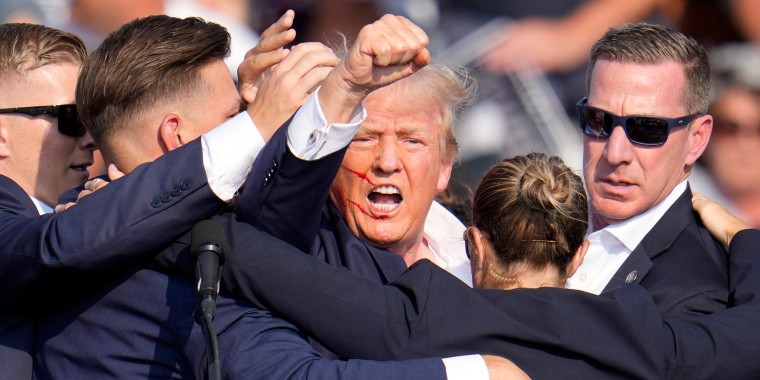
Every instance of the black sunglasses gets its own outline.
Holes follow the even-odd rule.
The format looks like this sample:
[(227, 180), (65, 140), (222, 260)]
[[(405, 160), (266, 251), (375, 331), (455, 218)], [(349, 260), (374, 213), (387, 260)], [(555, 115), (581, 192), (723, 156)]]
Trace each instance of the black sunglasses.
[(58, 131), (66, 136), (77, 137), (83, 136), (86, 132), (86, 130), (80, 121), (78, 116), (78, 112), (75, 104), (66, 104), (64, 105), (25, 107), (21, 107), (4, 109), (0, 109), (0, 114), (20, 113), (32, 116), (49, 115), (56, 117), (58, 121)]
[(618, 116), (607, 111), (587, 105), (587, 98), (583, 98), (576, 105), (580, 129), (587, 136), (598, 138), (608, 138), (611, 134), (614, 127), (618, 125), (622, 126), (629, 141), (637, 144), (651, 146), (661, 145), (666, 142), (671, 129), (675, 127), (687, 125), (696, 118), (703, 114), (693, 114), (677, 118), (671, 118), (648, 116)]

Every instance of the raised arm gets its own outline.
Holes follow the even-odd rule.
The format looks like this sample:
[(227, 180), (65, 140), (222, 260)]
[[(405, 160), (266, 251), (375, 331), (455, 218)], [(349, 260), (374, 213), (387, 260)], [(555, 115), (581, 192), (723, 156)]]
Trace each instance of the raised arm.
[[(386, 15), (376, 22), (363, 28), (357, 40), (337, 66), (329, 74), (320, 88), (295, 115), (286, 131), (277, 132), (257, 161), (239, 199), (237, 211), (241, 218), (305, 251), (309, 250), (318, 229), (321, 211), (326, 201), (329, 188), (342, 160), (344, 151), (364, 117), (361, 103), (369, 92), (411, 74), (428, 63), (427, 37), (421, 29), (404, 18)], [(294, 50), (272, 70), (273, 74), (285, 70), (300, 72), (296, 66), (285, 65), (286, 61), (298, 51)], [(262, 96), (270, 77), (264, 80), (257, 94), (257, 98)]]

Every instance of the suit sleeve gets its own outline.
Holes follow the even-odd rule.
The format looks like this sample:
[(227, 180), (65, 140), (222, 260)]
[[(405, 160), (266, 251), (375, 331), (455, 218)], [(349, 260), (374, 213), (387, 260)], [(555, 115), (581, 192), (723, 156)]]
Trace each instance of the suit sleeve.
[(445, 369), (441, 358), (432, 358), (402, 361), (338, 360), (331, 360), (320, 357), (311, 347), (304, 336), (298, 333), (293, 326), (280, 319), (272, 317), (268, 312), (256, 309), (250, 309), (243, 318), (239, 319), (218, 337), (221, 345), (220, 360), (224, 369), (223, 378), (292, 379), (326, 380), (345, 379), (397, 379), (420, 380), (446, 379)]
[(110, 274), (127, 266), (137, 264), (192, 227), (193, 223), (214, 214), (223, 204), (209, 188), (203, 164), (200, 142), (194, 141), (161, 157), (151, 164), (142, 165), (129, 174), (81, 200), (77, 205), (62, 213), (36, 216), (18, 208), (19, 196), (9, 198), (9, 193), (3, 189), (4, 199), (0, 201), (0, 234), (3, 238), (0, 247), (0, 287), (6, 293), (0, 311), (9, 308), (34, 308), (41, 304), (50, 305), (97, 286), (92, 281), (107, 280)]
[(246, 183), (239, 196), (236, 211), (241, 221), (247, 222), (265, 231), (305, 252), (309, 251), (319, 229), (320, 215), (328, 197), (330, 187), (346, 152), (345, 148), (313, 161), (303, 160), (292, 154), (287, 146), (287, 128), (280, 128), (263, 150), (255, 162)]
[(335, 268), (298, 253), (291, 247), (263, 234), (249, 234), (253, 240), (234, 247), (257, 247), (231, 252), (221, 280), (227, 290), (266, 307), (283, 316), (340, 356), (377, 360), (393, 360), (481, 353), (497, 354), (512, 360), (530, 375), (539, 378), (556, 378), (567, 372), (588, 378), (604, 376), (659, 378), (663, 375), (662, 327), (658, 312), (646, 291), (637, 286), (628, 287), (626, 292), (604, 297), (563, 289), (511, 292), (476, 292), (428, 261), (420, 261), (387, 287), (376, 284), (342, 268)]
[(729, 252), (729, 287), (731, 295), (729, 308), (707, 316), (665, 321), (666, 336), (671, 337), (667, 341), (667, 360), (668, 372), (671, 378), (682, 379), (708, 378), (755, 379), (760, 375), (760, 326), (757, 321), (760, 314), (760, 259), (758, 255), (760, 244), (760, 230), (745, 230), (737, 234), (732, 241)]

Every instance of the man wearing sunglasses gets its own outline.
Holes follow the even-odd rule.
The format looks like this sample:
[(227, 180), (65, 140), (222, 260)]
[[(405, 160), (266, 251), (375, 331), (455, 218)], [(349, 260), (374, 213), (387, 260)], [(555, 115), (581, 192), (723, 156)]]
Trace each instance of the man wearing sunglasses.
[(692, 166), (704, 151), (712, 130), (713, 117), (706, 114), (710, 91), (710, 68), (706, 50), (695, 41), (681, 34), (657, 25), (637, 24), (613, 28), (592, 47), (587, 80), (588, 96), (577, 103), (579, 126), (584, 136), (584, 175), (590, 200), (591, 230), (589, 251), (576, 274), (569, 279), (568, 286), (597, 294), (627, 283), (639, 283), (651, 292), (660, 311), (667, 317), (708, 314), (726, 307), (728, 300), (725, 252), (697, 220), (691, 208), (691, 193), (687, 180)]
[[(93, 161), (94, 142), (79, 121), (74, 96), (79, 69), (86, 56), (84, 44), (78, 36), (40, 25), (22, 24), (1, 24), (0, 29), (0, 237), (0, 285), (5, 295), (0, 311), (0, 378), (31, 378), (32, 367), (31, 358), (34, 322), (30, 316), (63, 304), (98, 286), (98, 281), (103, 281), (149, 255), (143, 248), (165, 243), (192, 227), (193, 223), (214, 214), (230, 200), (245, 178), (257, 150), (241, 152), (235, 165), (230, 160), (221, 173), (230, 189), (209, 183), (213, 177), (203, 164), (205, 148), (199, 141), (177, 150), (154, 164), (144, 165), (129, 176), (117, 181), (63, 213), (53, 214), (52, 208), (65, 190), (81, 185), (89, 176), (87, 168)], [(164, 201), (151, 202), (176, 188), (182, 190)], [(104, 181), (88, 183), (88, 190), (103, 187)], [(210, 146), (225, 146), (226, 141), (205, 141)], [(120, 202), (112, 202), (118, 192)]]
[[(87, 54), (81, 39), (75, 35), (41, 25), (19, 24), (1, 24), (0, 29), (0, 287), (4, 294), (0, 312), (0, 378), (16, 379), (31, 378), (32, 367), (31, 358), (35, 320), (29, 316), (48, 315), (50, 309), (65, 305), (154, 254), (156, 249), (172, 241), (199, 221), (216, 213), (230, 201), (244, 181), (259, 150), (278, 127), (254, 110), (240, 113), (265, 122), (243, 127), (227, 123), (169, 152), (153, 162), (130, 169), (132, 173), (100, 190), (64, 212), (53, 214), (52, 207), (64, 191), (82, 184), (88, 177), (87, 167), (92, 164), (93, 140), (79, 122), (74, 99), (78, 74)], [(241, 134), (246, 136), (244, 149), (228, 150), (230, 144), (241, 140)], [(87, 183), (88, 191), (103, 188), (104, 181)], [(235, 114), (241, 108), (237, 100), (230, 107)]]

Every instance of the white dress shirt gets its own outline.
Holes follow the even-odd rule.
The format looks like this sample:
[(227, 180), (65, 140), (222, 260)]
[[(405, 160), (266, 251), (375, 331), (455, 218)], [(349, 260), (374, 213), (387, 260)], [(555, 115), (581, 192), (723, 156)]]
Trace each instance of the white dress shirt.
[(466, 256), (465, 243), (463, 237), (464, 232), (466, 228), (459, 220), (444, 207), (437, 202), (434, 201), (427, 215), (423, 229), (424, 238), (428, 246), (433, 253), (435, 258), (435, 264), (444, 269), (471, 287), (472, 287), (472, 278), (470, 262)]
[(46, 204), (40, 200), (34, 197), (30, 196), (31, 199), (37, 209), (39, 214), (42, 215), (49, 213), (51, 213), (54, 211), (52, 207)]
[[(247, 177), (252, 165), (265, 143), (248, 112), (242, 112), (221, 125), (202, 135), (203, 162), (205, 167), (210, 188), (222, 201), (229, 201), (235, 195)], [(305, 103), (296, 113), (292, 121), (288, 126), (288, 144), (294, 155), (305, 160), (316, 160), (341, 149), (350, 143), (354, 134), (366, 117), (366, 110), (360, 104), (349, 124), (328, 124), (319, 104), (316, 90), (309, 97)]]
[[(584, 291), (595, 294), (600, 294), (624, 262), (654, 226), (675, 202), (687, 190), (687, 181), (683, 181), (676, 186), (664, 200), (645, 212), (622, 222), (610, 225), (600, 230), (591, 233), (586, 237), (590, 242), (589, 248), (581, 265), (573, 276), (568, 279), (567, 287)], [(590, 230), (592, 227), (589, 222)]]

